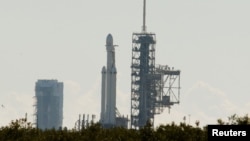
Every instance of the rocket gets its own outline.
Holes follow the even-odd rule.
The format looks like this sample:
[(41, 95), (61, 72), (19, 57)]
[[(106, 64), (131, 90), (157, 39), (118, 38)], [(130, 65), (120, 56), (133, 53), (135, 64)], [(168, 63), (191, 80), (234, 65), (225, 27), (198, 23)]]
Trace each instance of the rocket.
[(100, 120), (101, 124), (108, 126), (114, 126), (116, 123), (116, 78), (116, 74), (117, 72), (115, 64), (115, 45), (113, 45), (113, 38), (111, 34), (108, 34), (107, 38), (106, 39), (106, 43), (107, 59), (107, 63), (106, 68), (104, 65), (101, 72), (102, 74), (101, 94), (101, 116)]

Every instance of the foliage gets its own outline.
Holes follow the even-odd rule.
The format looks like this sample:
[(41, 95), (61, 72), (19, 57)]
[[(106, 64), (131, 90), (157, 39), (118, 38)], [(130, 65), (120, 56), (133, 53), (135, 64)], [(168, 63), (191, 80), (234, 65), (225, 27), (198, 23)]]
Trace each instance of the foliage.
[(250, 124), (250, 116), (249, 118), (247, 113), (245, 116), (241, 117), (236, 114), (234, 114), (228, 117), (228, 122), (224, 122), (222, 119), (218, 119), (217, 121), (219, 125), (246, 125)]
[[(66, 128), (58, 130), (52, 129), (47, 130), (43, 130), (37, 129), (31, 126), (31, 123), (27, 122), (26, 119), (19, 119), (11, 122), (8, 126), (0, 128), (0, 141), (207, 141), (207, 131), (206, 127), (200, 128), (199, 125), (199, 121), (196, 121), (196, 126), (194, 127), (185, 123), (181, 123), (177, 124), (173, 122), (171, 124), (161, 125), (155, 128), (149, 122), (143, 127), (138, 130), (132, 129), (126, 129), (121, 127), (117, 127), (105, 129), (98, 123), (93, 123), (88, 127), (79, 131), (73, 130), (67, 130)], [(225, 122), (218, 118), (218, 124), (249, 124), (250, 121), (248, 115), (241, 117), (233, 115), (228, 118), (228, 122)]]

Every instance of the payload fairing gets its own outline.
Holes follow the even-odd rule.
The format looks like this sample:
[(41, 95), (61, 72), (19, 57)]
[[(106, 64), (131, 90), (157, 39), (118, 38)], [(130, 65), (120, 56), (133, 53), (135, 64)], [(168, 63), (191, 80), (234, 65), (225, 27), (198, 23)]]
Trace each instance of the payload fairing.
[(100, 121), (102, 125), (106, 127), (110, 127), (115, 126), (116, 122), (116, 74), (117, 72), (115, 64), (115, 45), (113, 45), (113, 38), (111, 34), (108, 34), (107, 38), (106, 39), (107, 60), (107, 67), (103, 66), (102, 71), (102, 75), (101, 102), (101, 117)]

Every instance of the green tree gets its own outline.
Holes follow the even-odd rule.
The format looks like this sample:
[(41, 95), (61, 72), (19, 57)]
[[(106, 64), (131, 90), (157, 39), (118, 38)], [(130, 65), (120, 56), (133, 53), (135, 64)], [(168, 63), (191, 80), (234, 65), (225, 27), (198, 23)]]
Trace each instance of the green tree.
[(226, 122), (225, 123), (222, 119), (218, 119), (217, 122), (219, 125), (226, 125), (224, 124), (229, 125), (245, 125), (250, 124), (250, 116), (249, 118), (247, 113), (245, 116), (241, 117), (236, 114), (234, 114), (228, 117), (228, 121)]

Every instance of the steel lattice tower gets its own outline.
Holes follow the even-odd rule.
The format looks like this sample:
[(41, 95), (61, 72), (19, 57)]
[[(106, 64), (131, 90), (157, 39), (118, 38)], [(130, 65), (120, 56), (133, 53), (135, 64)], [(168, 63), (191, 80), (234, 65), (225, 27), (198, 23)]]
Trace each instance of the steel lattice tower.
[[(131, 75), (131, 128), (137, 129), (143, 127), (149, 121), (153, 126), (154, 122), (154, 115), (162, 112), (164, 107), (169, 107), (175, 103), (179, 103), (180, 85), (180, 70), (171, 70), (166, 64), (165, 66), (161, 65), (155, 66), (155, 53), (156, 35), (153, 33), (147, 33), (146, 30), (145, 17), (146, 19), (146, 0), (144, 0), (143, 13), (143, 25), (141, 33), (133, 33), (132, 38), (132, 52)], [(178, 97), (174, 94), (177, 89)], [(178, 81), (177, 84), (174, 82)]]
[(131, 96), (131, 124), (136, 127), (138, 126), (140, 127), (144, 125), (149, 119), (152, 123), (154, 119), (154, 100), (155, 86), (152, 82), (150, 78), (150, 76), (154, 75), (155, 71), (155, 34), (141, 33), (134, 33), (132, 39), (133, 37), (132, 56), (132, 63), (131, 67), (132, 71)]

